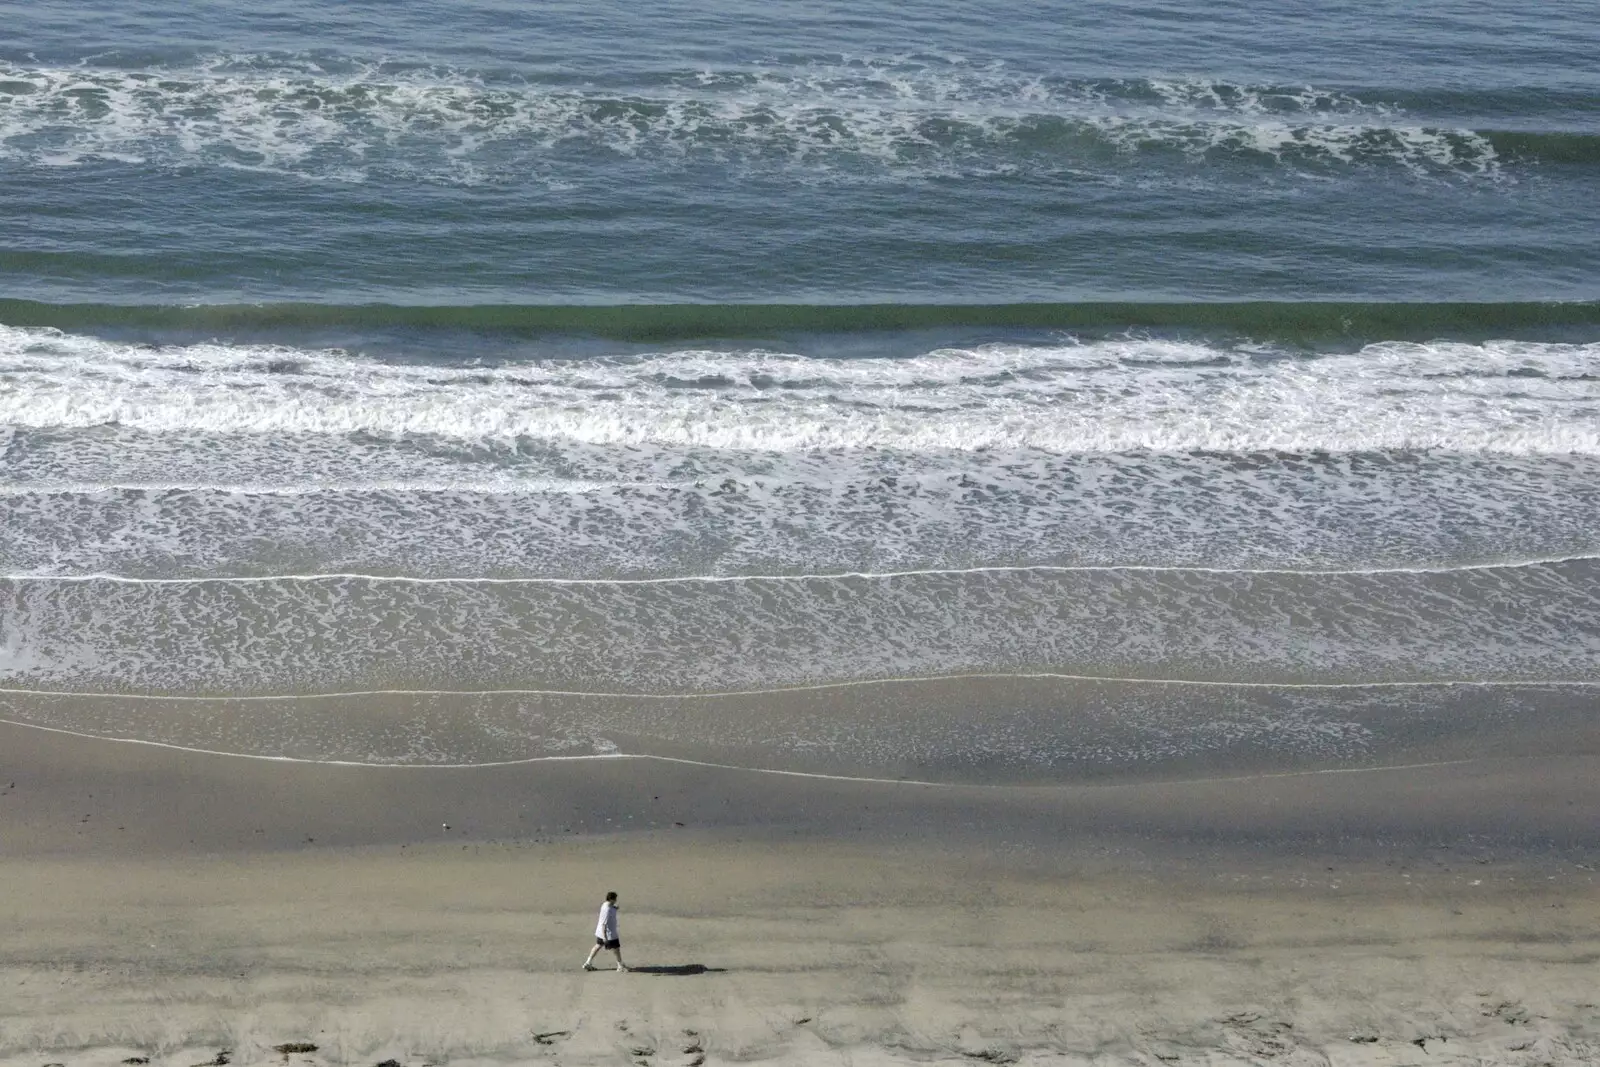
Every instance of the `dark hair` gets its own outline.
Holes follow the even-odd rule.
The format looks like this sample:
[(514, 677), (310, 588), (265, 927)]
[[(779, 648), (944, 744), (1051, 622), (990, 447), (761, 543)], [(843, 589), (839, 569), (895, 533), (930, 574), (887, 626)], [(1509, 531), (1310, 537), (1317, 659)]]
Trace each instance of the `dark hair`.
[(618, 895), (615, 891), (608, 891), (605, 896), (605, 900), (608, 902), (616, 902)]

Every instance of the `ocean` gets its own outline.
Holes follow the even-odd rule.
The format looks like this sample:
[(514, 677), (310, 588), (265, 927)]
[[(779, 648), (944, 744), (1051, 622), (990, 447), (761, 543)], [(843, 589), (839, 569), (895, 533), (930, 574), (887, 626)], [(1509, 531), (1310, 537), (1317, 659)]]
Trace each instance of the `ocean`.
[(1217, 2), (676, 4), (348, 3), (0, 2), (0, 719), (73, 732), (261, 757), (443, 766), (636, 753), (772, 769), (935, 780), (1043, 781), (1260, 769), (1323, 769), (1561, 748), (1600, 711), (1600, 27), (1590, 4)]

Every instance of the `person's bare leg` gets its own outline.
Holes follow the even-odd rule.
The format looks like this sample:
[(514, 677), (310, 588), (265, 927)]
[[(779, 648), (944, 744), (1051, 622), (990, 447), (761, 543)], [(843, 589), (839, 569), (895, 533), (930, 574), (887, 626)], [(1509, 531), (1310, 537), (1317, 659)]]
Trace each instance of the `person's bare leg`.
[(622, 957), (620, 948), (613, 950), (617, 960), (617, 965), (616, 970), (619, 972), (626, 972), (630, 969), (624, 963)]
[(583, 969), (587, 971), (594, 969), (593, 962), (601, 947), (598, 943), (592, 947), (588, 956), (583, 965)]

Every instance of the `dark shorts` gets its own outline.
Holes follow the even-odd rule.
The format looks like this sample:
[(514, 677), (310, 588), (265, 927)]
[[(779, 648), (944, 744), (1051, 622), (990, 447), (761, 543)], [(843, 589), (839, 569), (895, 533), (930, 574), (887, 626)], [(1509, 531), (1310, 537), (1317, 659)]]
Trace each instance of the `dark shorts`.
[(595, 939), (597, 946), (610, 950), (620, 950), (620, 940), (607, 940), (597, 936)]

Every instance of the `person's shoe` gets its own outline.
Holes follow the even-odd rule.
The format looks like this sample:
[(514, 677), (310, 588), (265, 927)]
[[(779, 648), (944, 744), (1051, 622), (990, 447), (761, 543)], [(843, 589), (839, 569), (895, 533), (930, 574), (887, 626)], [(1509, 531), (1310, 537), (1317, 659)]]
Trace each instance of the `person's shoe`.
[(625, 973), (629, 971), (628, 967), (624, 965), (619, 963), (616, 968), (616, 972)]
[(591, 964), (586, 962), (582, 967), (583, 971), (587, 972), (591, 972), (597, 969)]

